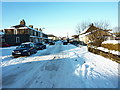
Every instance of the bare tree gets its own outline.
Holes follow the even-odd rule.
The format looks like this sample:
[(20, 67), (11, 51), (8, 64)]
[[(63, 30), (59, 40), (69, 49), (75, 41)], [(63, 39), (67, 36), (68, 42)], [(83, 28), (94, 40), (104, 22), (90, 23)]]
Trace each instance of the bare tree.
[(81, 28), (80, 24), (77, 24), (76, 27), (76, 34), (79, 34), (81, 32)]
[[(76, 33), (79, 34), (87, 28), (88, 28), (91, 23), (89, 21), (87, 22), (83, 21), (85, 22), (82, 22), (76, 25)], [(105, 30), (109, 28), (110, 24), (108, 21), (104, 21), (100, 20), (102, 21), (96, 21), (92, 24), (95, 26), (101, 29), (104, 29)]]
[(105, 30), (109, 28), (110, 24), (108, 21), (104, 21), (100, 20), (102, 21), (96, 21), (94, 22), (94, 26), (99, 27), (97, 28), (104, 29)]
[(82, 22), (76, 25), (76, 33), (79, 34), (83, 31), (84, 31), (84, 28), (85, 30), (88, 26), (89, 28), (90, 22)]

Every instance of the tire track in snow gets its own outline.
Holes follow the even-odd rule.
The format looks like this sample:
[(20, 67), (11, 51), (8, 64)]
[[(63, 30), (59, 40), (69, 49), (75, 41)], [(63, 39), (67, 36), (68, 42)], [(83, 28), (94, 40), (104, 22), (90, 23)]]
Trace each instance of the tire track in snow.
[[(57, 71), (59, 67), (59, 64), (56, 65), (55, 61), (56, 62), (55, 60), (60, 58), (59, 57), (58, 58), (56, 53), (59, 53), (59, 49), (58, 49), (59, 45), (55, 45), (55, 49), (54, 48), (50, 55), (52, 54), (52, 56), (49, 59), (49, 60), (41, 65), (40, 66), (36, 71), (38, 71), (40, 67), (42, 72), (46, 70), (49, 72), (49, 71)], [(39, 80), (41, 76), (42, 77), (41, 74), (40, 75), (38, 74), (38, 76), (36, 78), (34, 78), (34, 81), (32, 79), (33, 83), (31, 83), (31, 80), (25, 85), (27, 87), (31, 83), (32, 86), (32, 84), (37, 82), (37, 83), (44, 84), (46, 82)], [(56, 74), (53, 74), (53, 72), (52, 72), (47, 75), (51, 78), (53, 78), (53, 76)], [(38, 73), (36, 72), (36, 73)], [(43, 82), (41, 83), (41, 82)], [(52, 58), (52, 59), (51, 58)], [(44, 77), (44, 76), (43, 77)], [(31, 87), (31, 86), (30, 86)]]
[[(37, 72), (33, 72), (35, 73), (33, 75), (34, 78), (32, 79), (30, 81), (29, 80), (27, 86), (29, 86), (29, 84), (33, 81), (35, 80), (32, 80), (35, 79), (35, 77), (34, 76), (39, 75), (37, 74), (39, 69), (40, 69), (41, 65), (37, 67), (35, 71)], [(31, 59), (37, 59), (37, 58), (33, 58), (33, 56), (36, 57), (34, 56), (39, 56), (37, 55), (32, 55), (29, 57), (22, 57), (22, 59), (24, 59), (25, 60), (30, 58)], [(26, 64), (21, 64), (23, 65), (19, 65), (17, 66), (21, 67), (25, 66), (26, 68)], [(26, 70), (28, 73), (28, 74), (32, 72), (31, 70), (33, 69), (31, 68), (30, 72), (28, 69)], [(15, 67), (8, 70), (12, 71), (16, 69), (16, 67)], [(52, 49), (51, 48), (51, 53), (48, 54), (50, 55), (54, 49), (53, 48), (55, 47), (51, 47)], [(13, 60), (13, 61), (9, 61), (9, 63), (11, 63), (15, 60), (16, 60), (16, 58), (14, 59)], [(44, 65), (47, 63), (49, 63), (49, 61), (46, 62), (41, 64), (45, 64)], [(22, 75), (25, 75), (23, 76), (28, 77), (24, 74), (26, 73), (22, 73)], [(16, 75), (12, 78), (17, 78)], [(18, 60), (21, 60), (21, 58), (17, 58)], [(11, 80), (8, 80), (8, 82), (12, 82)], [(49, 58), (50, 60), (53, 56)], [(20, 74), (17, 74), (18, 77)], [(47, 51), (46, 49), (45, 54)], [(22, 80), (20, 79), (21, 80), (17, 82), (19, 82)], [(28, 64), (27, 68), (29, 66)], [(3, 87), (5, 85), (4, 83)], [(7, 61), (6, 63), (8, 63)], [(11, 75), (13, 75), (12, 73)], [(48, 49), (49, 51), (49, 48)], [(43, 53), (44, 53), (44, 52), (43, 51)], [(38, 58), (38, 59), (39, 59), (40, 58)], [(34, 66), (34, 65), (33, 64), (33, 66)], [(24, 70), (24, 69), (23, 68), (23, 70)], [(19, 73), (19, 72), (18, 71), (18, 73)], [(5, 78), (5, 77), (4, 76), (4, 78)], [(5, 81), (5, 83), (6, 83), (6, 82)], [(11, 83), (11, 84), (12, 84), (13, 83)], [(14, 82), (14, 84), (15, 84), (15, 83)], [(14, 85), (13, 84), (13, 86), (14, 86)], [(24, 87), (25, 87), (25, 86), (24, 85)]]
[[(40, 85), (44, 86), (49, 82), (50, 82), (50, 86), (47, 87), (51, 87), (54, 88), (55, 86), (55, 84), (54, 79), (52, 82), (52, 78), (53, 80), (56, 75), (59, 69), (61, 64), (59, 63), (61, 63), (60, 59), (60, 55), (58, 54), (62, 51), (62, 47), (60, 45), (56, 45), (54, 51), (52, 53), (52, 59), (49, 61), (45, 63), (41, 66), (42, 70), (43, 73), (40, 73), (42, 74), (38, 76), (41, 77), (40, 79), (42, 80), (37, 79), (39, 80), (36, 81), (38, 81)], [(48, 80), (47, 81), (43, 81), (46, 79), (41, 79), (43, 78), (47, 78), (41, 75), (43, 74), (45, 73), (49, 76), (47, 76)], [(32, 85), (31, 87), (33, 87)]]

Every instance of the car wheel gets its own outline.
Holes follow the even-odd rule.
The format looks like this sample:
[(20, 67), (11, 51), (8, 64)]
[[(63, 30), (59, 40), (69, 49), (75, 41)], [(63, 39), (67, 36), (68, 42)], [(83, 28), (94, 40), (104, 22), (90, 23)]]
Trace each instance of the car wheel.
[(13, 58), (17, 58), (19, 56), (14, 56), (13, 54)]
[(34, 53), (37, 53), (37, 51), (36, 49)]
[(46, 49), (46, 46), (43, 48)]
[(32, 54), (29, 52), (26, 54), (29, 56)]

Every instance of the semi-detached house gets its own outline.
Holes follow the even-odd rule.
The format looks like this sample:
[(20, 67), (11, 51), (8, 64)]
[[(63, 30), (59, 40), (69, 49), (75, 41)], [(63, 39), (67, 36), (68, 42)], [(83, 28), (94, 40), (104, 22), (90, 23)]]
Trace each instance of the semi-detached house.
[(20, 21), (20, 24), (18, 25), (13, 26), (9, 28), (4, 29), (5, 35), (4, 33), (4, 38), (3, 38), (6, 43), (12, 45), (18, 45), (25, 42), (36, 42), (34, 43), (38, 42), (42, 42), (44, 40), (43, 33), (40, 27), (40, 29), (36, 28), (33, 28), (33, 25), (26, 26), (26, 24), (24, 20)]

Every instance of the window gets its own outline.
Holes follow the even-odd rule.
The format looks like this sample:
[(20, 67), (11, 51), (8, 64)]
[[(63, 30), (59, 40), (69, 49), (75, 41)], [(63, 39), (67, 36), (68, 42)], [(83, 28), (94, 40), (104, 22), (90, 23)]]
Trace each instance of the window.
[(36, 36), (36, 31), (34, 31), (34, 35)]
[(30, 47), (34, 47), (34, 44), (32, 43), (31, 42)]
[(36, 32), (36, 36), (39, 36), (39, 32)]
[(3, 41), (1, 42), (5, 42), (5, 39), (4, 38), (0, 39)]
[(21, 44), (21, 45), (17, 47), (19, 48), (29, 48), (30, 46), (30, 44)]
[(15, 29), (14, 32), (14, 34), (17, 34), (17, 29)]
[(31, 36), (29, 41), (32, 42), (33, 41), (32, 38)]
[(16, 43), (20, 43), (20, 38), (18, 37), (16, 37)]

